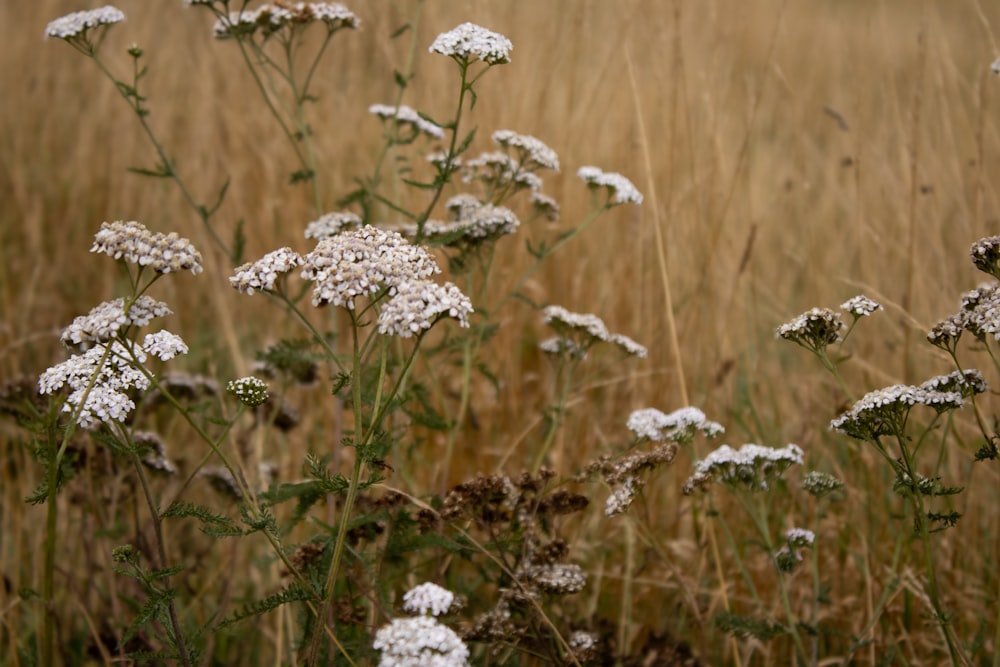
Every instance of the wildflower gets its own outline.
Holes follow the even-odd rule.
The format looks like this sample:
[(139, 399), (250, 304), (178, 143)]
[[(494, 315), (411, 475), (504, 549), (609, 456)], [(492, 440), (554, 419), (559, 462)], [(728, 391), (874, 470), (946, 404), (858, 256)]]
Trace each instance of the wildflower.
[(944, 392), (955, 392), (966, 398), (987, 392), (988, 386), (981, 372), (975, 369), (970, 369), (962, 371), (956, 370), (949, 374), (932, 378), (922, 383), (919, 388), (929, 391)]
[(124, 299), (120, 298), (102, 303), (94, 308), (86, 315), (77, 317), (62, 333), (60, 339), (64, 345), (85, 350), (93, 344), (107, 342), (116, 336), (121, 329), (133, 326), (139, 327), (147, 325), (153, 317), (163, 317), (172, 313), (166, 304), (146, 295), (140, 295), (130, 306), (128, 316), (124, 312)]
[(577, 593), (586, 586), (586, 577), (579, 565), (568, 563), (551, 563), (540, 565), (536, 565), (529, 568), (527, 575), (541, 590), (549, 593), (561, 595)]
[(469, 183), (476, 179), (493, 186), (501, 186), (511, 182), (519, 171), (517, 163), (507, 154), (495, 151), (482, 153), (475, 157), (465, 160), (462, 164), (462, 178), (465, 183)]
[(468, 664), (469, 650), (456, 633), (430, 616), (415, 616), (417, 617), (394, 619), (387, 625), (377, 631), (373, 648), (381, 653), (380, 667), (462, 667)]
[(626, 512), (632, 503), (641, 486), (640, 480), (634, 476), (630, 476), (625, 478), (623, 483), (611, 493), (607, 500), (605, 505), (604, 514), (609, 517)]
[(445, 135), (443, 128), (434, 123), (429, 121), (422, 117), (414, 110), (407, 105), (394, 106), (382, 104), (372, 104), (367, 111), (384, 119), (394, 119), (398, 125), (405, 125), (410, 127), (417, 133), (421, 132), (435, 138), (442, 139)]
[(518, 155), (520, 166), (532, 170), (541, 168), (559, 171), (559, 161), (557, 153), (534, 136), (522, 135), (509, 130), (498, 130), (493, 133), (492, 138), (495, 143), (508, 150), (513, 149)]
[(88, 30), (102, 26), (109, 26), (124, 21), (126, 17), (122, 11), (111, 5), (107, 5), (91, 10), (79, 11), (63, 16), (49, 23), (45, 30), (45, 37), (63, 39), (67, 41), (81, 41), (86, 40)]
[(966, 293), (962, 296), (963, 320), (964, 328), (980, 340), (984, 340), (988, 335), (1000, 340), (1000, 283), (991, 282), (982, 284), (974, 290)]
[(361, 218), (356, 214), (349, 212), (333, 212), (322, 215), (318, 220), (308, 223), (305, 232), (305, 238), (320, 240), (336, 235), (347, 229), (357, 229), (361, 227)]
[(426, 155), (425, 159), (439, 170), (443, 172), (450, 163), (450, 169), (459, 169), (462, 165), (462, 161), (460, 157), (456, 155), (452, 157), (449, 164), (449, 152), (443, 151), (435, 151)]
[(560, 207), (557, 201), (553, 198), (536, 191), (531, 194), (531, 204), (536, 213), (544, 217), (551, 222), (558, 221), (559, 217)]
[(331, 304), (354, 309), (354, 299), (359, 296), (376, 294), (383, 288), (394, 288), (407, 281), (421, 280), (440, 271), (434, 259), (425, 248), (410, 244), (401, 234), (366, 226), (358, 230), (348, 231), (333, 237), (320, 240), (315, 249), (304, 257), (302, 278), (314, 281), (313, 306)]
[(790, 444), (783, 448), (774, 448), (753, 444), (746, 444), (736, 451), (728, 445), (723, 445), (695, 464), (695, 473), (685, 483), (683, 488), (684, 494), (691, 494), (696, 488), (703, 488), (712, 481), (719, 481), (737, 487), (744, 487), (750, 491), (758, 491), (767, 490), (771, 481), (778, 478), (790, 465), (803, 463), (803, 450), (795, 444)]
[(593, 314), (579, 314), (571, 312), (560, 306), (550, 305), (543, 310), (544, 323), (550, 325), (558, 332), (566, 334), (577, 334), (590, 339), (594, 342), (607, 340), (610, 334), (606, 326), (602, 320)]
[(40, 394), (52, 394), (65, 385), (72, 390), (63, 407), (62, 412), (77, 412), (76, 422), (83, 428), (94, 429), (101, 423), (124, 422), (135, 405), (127, 393), (131, 390), (145, 390), (151, 384), (146, 374), (132, 363), (141, 363), (147, 358), (142, 348), (129, 348), (122, 342), (116, 340), (107, 345), (99, 344), (48, 369), (39, 376), (38, 386)]
[(841, 480), (830, 474), (817, 471), (811, 471), (804, 476), (802, 483), (802, 487), (809, 493), (815, 497), (819, 498), (844, 488), (844, 484)]
[(251, 36), (257, 29), (258, 20), (261, 14), (261, 8), (251, 10), (245, 8), (240, 11), (230, 12), (226, 18), (217, 19), (213, 26), (213, 33), (216, 39), (224, 40), (233, 37)]
[(599, 636), (595, 633), (583, 631), (574, 631), (569, 637), (567, 642), (575, 660), (583, 664), (594, 662), (600, 657), (598, 652), (599, 644)]
[(846, 326), (839, 315), (828, 309), (814, 308), (798, 316), (793, 320), (778, 327), (776, 336), (796, 343), (805, 348), (818, 353), (831, 344), (841, 341), (841, 331)]
[(538, 346), (541, 351), (552, 356), (560, 357), (564, 355), (570, 358), (581, 360), (586, 358), (586, 351), (581, 348), (572, 340), (567, 338), (556, 336), (542, 341)]
[(451, 282), (441, 285), (425, 280), (412, 280), (399, 284), (395, 289), (395, 293), (383, 306), (378, 319), (378, 331), (383, 334), (407, 338), (431, 327), (440, 317), (447, 316), (457, 319), (462, 327), (469, 327), (468, 316), (473, 310), (470, 300)]
[(252, 295), (255, 290), (273, 291), (277, 280), (280, 276), (303, 264), (303, 258), (289, 247), (284, 247), (267, 254), (257, 261), (250, 263), (246, 263), (234, 269), (234, 275), (229, 278), (229, 282), (238, 292)]
[(863, 295), (858, 295), (841, 304), (840, 308), (844, 311), (852, 314), (856, 319), (861, 317), (868, 316), (879, 310), (883, 310), (882, 305)]
[(202, 272), (202, 257), (188, 239), (180, 237), (175, 233), (166, 234), (150, 232), (142, 223), (133, 221), (125, 222), (117, 221), (112, 223), (103, 222), (95, 237), (91, 252), (98, 252), (144, 267), (149, 267), (162, 274), (184, 270), (189, 270), (196, 275)]
[(455, 594), (435, 584), (428, 582), (415, 587), (403, 595), (404, 602), (403, 609), (408, 612), (419, 615), (439, 616), (448, 612), (455, 600)]
[(244, 404), (250, 407), (256, 407), (265, 403), (268, 399), (268, 387), (267, 383), (260, 379), (252, 376), (248, 376), (239, 379), (230, 381), (227, 385), (227, 391), (239, 400)]
[(609, 336), (608, 341), (619, 348), (625, 354), (639, 358), (646, 358), (648, 354), (648, 349), (632, 339), (622, 334), (614, 333)]
[(830, 425), (832, 429), (854, 438), (865, 440), (874, 440), (881, 436), (890, 435), (902, 435), (910, 409), (916, 405), (926, 405), (940, 412), (961, 407), (964, 403), (961, 394), (953, 392), (944, 392), (926, 389), (921, 387), (902, 385), (895, 385), (870, 392), (857, 402), (846, 412), (832, 421)]
[(973, 262), (977, 269), (991, 275), (996, 278), (1000, 278), (1000, 236), (993, 236), (978, 240), (970, 247), (970, 254)]
[(815, 540), (815, 534), (811, 531), (807, 529), (797, 528), (791, 528), (786, 533), (786, 539), (789, 545), (796, 548), (813, 547)]
[(933, 326), (927, 335), (927, 340), (933, 345), (954, 354), (957, 350), (957, 345), (962, 333), (965, 328), (967, 320), (967, 314), (963, 310), (962, 312), (952, 315)]
[(359, 28), (360, 20), (341, 3), (315, 2), (298, 2), (293, 4), (289, 2), (282, 4), (264, 4), (253, 10), (245, 10), (231, 13), (226, 19), (217, 20), (212, 30), (218, 39), (251, 36), (259, 30), (266, 39), (286, 27), (293, 29), (318, 21), (323, 23), (331, 34), (342, 28)]
[(453, 214), (459, 216), (456, 221), (426, 230), (440, 239), (444, 245), (453, 247), (460, 246), (474, 246), (493, 241), (503, 236), (515, 233), (520, 223), (514, 212), (507, 208), (488, 204), (474, 204), (468, 199), (457, 202), (455, 197), (448, 201)]
[(451, 57), (457, 61), (468, 63), (478, 59), (490, 65), (504, 64), (510, 61), (509, 54), (513, 47), (511, 41), (503, 35), (486, 29), (475, 24), (466, 22), (447, 32), (439, 34), (430, 47), (428, 51)]
[(169, 360), (178, 355), (187, 354), (189, 349), (182, 339), (177, 335), (165, 330), (146, 335), (142, 344), (142, 349), (148, 354), (165, 361)]
[(650, 440), (656, 442), (670, 442), (683, 443), (690, 442), (696, 433), (701, 432), (712, 439), (725, 431), (723, 426), (707, 419), (704, 413), (696, 407), (685, 407), (666, 414), (654, 408), (648, 408), (632, 412), (627, 421), (627, 426), (639, 440)]
[(584, 166), (579, 169), (577, 174), (591, 189), (606, 188), (608, 192), (610, 204), (615, 205), (628, 203), (641, 204), (643, 200), (643, 196), (629, 179), (619, 173), (611, 172), (605, 172), (595, 166)]

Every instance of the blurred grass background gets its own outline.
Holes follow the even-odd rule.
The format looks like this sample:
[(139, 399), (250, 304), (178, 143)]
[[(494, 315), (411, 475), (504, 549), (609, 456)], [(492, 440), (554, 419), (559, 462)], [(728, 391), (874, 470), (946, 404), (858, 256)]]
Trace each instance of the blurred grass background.
[[(564, 227), (587, 213), (590, 197), (574, 172), (587, 163), (627, 175), (647, 197), (642, 207), (617, 207), (537, 274), (526, 289), (534, 300), (592, 313), (650, 348), (649, 360), (615, 366), (579, 394), (554, 464), (565, 474), (627, 439), (623, 423), (632, 409), (651, 406), (670, 411), (688, 400), (728, 427), (727, 443), (801, 444), (811, 465), (843, 476), (850, 490), (830, 523), (831, 617), (869, 606), (887, 583), (888, 535), (901, 527), (886, 514), (894, 504), (874, 456), (826, 433), (844, 398), (804, 350), (773, 340), (774, 327), (813, 306), (833, 307), (861, 291), (885, 304), (887, 311), (861, 324), (848, 347), (855, 357), (844, 367), (856, 393), (897, 382), (915, 382), (952, 369), (922, 338), (933, 323), (957, 309), (959, 295), (982, 280), (967, 257), (970, 243), (998, 230), (1000, 81), (991, 76), (1000, 6), (982, 2), (714, 0), (546, 1), (429, 0), (423, 7), (413, 81), (403, 102), (436, 117), (448, 117), (457, 95), (453, 63), (425, 52), (435, 35), (469, 19), (513, 40), (512, 62), (484, 76), (470, 123), (480, 128), (473, 150), (490, 150), (489, 133), (502, 128), (537, 136), (558, 152), (563, 169), (546, 179), (546, 192), (561, 201)], [(75, 51), (41, 36), (47, 21), (85, 6), (63, 0), (0, 3), (0, 203), (0, 377), (34, 376), (63, 357), (57, 334), (72, 318), (115, 294), (116, 277), (107, 259), (88, 254), (93, 233), (103, 220), (136, 219), (158, 231), (176, 231), (206, 246), (205, 234), (171, 182), (130, 175), (127, 166), (152, 166), (153, 154), (135, 119), (107, 80)], [(126, 75), (132, 42), (144, 48), (151, 123), (200, 200), (209, 201), (229, 177), (230, 191), (215, 221), (224, 238), (244, 219), (249, 259), (283, 245), (309, 250), (301, 230), (316, 216), (305, 187), (287, 185), (295, 157), (275, 130), (232, 45), (211, 40), (209, 14), (171, 1), (119, 0), (128, 21), (110, 31), (102, 53), (115, 72)], [(406, 63), (407, 38), (389, 39), (410, 3), (352, 3), (363, 29), (336, 36), (316, 85), (320, 102), (310, 108), (327, 208), (371, 168), (381, 141), (381, 125), (366, 112), (369, 104), (393, 100), (392, 72)], [(476, 472), (517, 471), (532, 458), (525, 432), (546, 402), (547, 372), (533, 345), (547, 334), (530, 308), (515, 302), (498, 314), (503, 325), (485, 355), (501, 376), (498, 395), (484, 388), (473, 407), (477, 418), (450, 467), (453, 484)], [(195, 344), (188, 369), (228, 377), (240, 363), (219, 336), (219, 318), (228, 319), (246, 355), (291, 331), (264, 301), (227, 292), (228, 267), (217, 262), (204, 274), (161, 281), (157, 294), (177, 312), (165, 325)], [(953, 604), (962, 599), (961, 626), (970, 635), (979, 621), (996, 623), (997, 472), (986, 463), (959, 501), (968, 516), (942, 537)], [(43, 511), (20, 502), (35, 484), (12, 429), (5, 427), (8, 480), (3, 485), (0, 565), (8, 585), (0, 609), (13, 609), (18, 587), (37, 585), (30, 556), (43, 538), (32, 526)], [(691, 461), (684, 455), (647, 488), (648, 510), (694, 588), (710, 588), (711, 572), (702, 544), (694, 544), (680, 487)], [(504, 240), (496, 290), (510, 286), (529, 261), (520, 238)], [(657, 223), (662, 237), (681, 358), (671, 354), (663, 278), (657, 260)], [(283, 472), (294, 477), (319, 428), (309, 427), (280, 452)], [(946, 481), (965, 484), (970, 478), (972, 443), (946, 457)], [(657, 625), (640, 612), (656, 609), (667, 577), (636, 598), (635, 627)], [(912, 633), (921, 623), (900, 610), (882, 631)], [(327, 423), (320, 400), (301, 404), (306, 422)], [(431, 443), (413, 456), (433, 467), (436, 453)], [(857, 632), (864, 614), (838, 621)], [(664, 576), (659, 564), (643, 575), (653, 582)], [(226, 291), (221, 312), (210, 290)]]

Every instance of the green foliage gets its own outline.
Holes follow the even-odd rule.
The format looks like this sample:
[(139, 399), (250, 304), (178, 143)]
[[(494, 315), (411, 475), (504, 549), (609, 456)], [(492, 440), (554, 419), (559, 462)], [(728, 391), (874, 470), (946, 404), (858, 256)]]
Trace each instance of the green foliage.
[(261, 600), (249, 603), (233, 614), (225, 618), (220, 622), (218, 627), (223, 628), (252, 617), (260, 616), (289, 603), (315, 601), (315, 593), (295, 583), (284, 587), (276, 593)]

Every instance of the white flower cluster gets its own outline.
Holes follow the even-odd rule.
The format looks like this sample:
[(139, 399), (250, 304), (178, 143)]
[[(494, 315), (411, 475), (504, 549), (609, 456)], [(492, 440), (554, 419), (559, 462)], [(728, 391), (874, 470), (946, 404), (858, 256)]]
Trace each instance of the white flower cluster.
[(397, 124), (410, 126), (417, 132), (421, 132), (435, 138), (442, 139), (445, 135), (443, 128), (423, 118), (413, 109), (406, 105), (395, 106), (383, 104), (374, 104), (369, 107), (368, 112), (385, 119), (394, 119)]
[(68, 347), (76, 347), (83, 351), (95, 343), (106, 342), (115, 337), (120, 329), (135, 326), (139, 327), (147, 325), (153, 317), (163, 317), (172, 313), (166, 304), (146, 295), (140, 295), (131, 306), (127, 316), (124, 312), (124, 299), (121, 298), (99, 304), (86, 315), (78, 316), (61, 334), (61, 342)]
[(376, 294), (384, 287), (392, 289), (405, 282), (424, 279), (440, 271), (432, 255), (422, 247), (411, 244), (399, 233), (366, 226), (360, 229), (348, 231), (338, 235), (320, 240), (315, 249), (304, 257), (303, 279), (314, 281), (313, 306), (330, 304), (354, 309), (354, 299), (359, 296)]
[(793, 443), (781, 448), (774, 448), (753, 444), (747, 444), (736, 450), (727, 445), (723, 445), (709, 454), (706, 458), (696, 462), (694, 474), (686, 482), (683, 489), (685, 494), (689, 494), (713, 481), (718, 481), (736, 486), (741, 486), (753, 491), (767, 490), (771, 480), (776, 479), (792, 464), (803, 464), (803, 450)]
[(829, 309), (813, 308), (787, 323), (780, 325), (776, 331), (776, 336), (796, 343), (811, 350), (820, 350), (841, 340), (841, 332), (846, 326), (838, 314)]
[(284, 247), (266, 254), (260, 259), (250, 263), (246, 263), (234, 269), (234, 275), (229, 278), (229, 282), (238, 292), (252, 295), (255, 290), (272, 291), (279, 276), (284, 274), (303, 264), (303, 258), (289, 247)]
[(944, 392), (917, 386), (897, 384), (870, 392), (860, 399), (845, 413), (830, 422), (831, 429), (858, 439), (868, 440), (887, 435), (901, 435), (910, 409), (917, 404), (932, 407), (939, 412), (963, 407), (962, 394), (955, 392)]
[(970, 251), (970, 255), (975, 266), (980, 270), (996, 277), (1000, 277), (1000, 236), (993, 236), (980, 239), (971, 245)]
[(448, 223), (431, 223), (426, 229), (430, 236), (440, 239), (445, 246), (475, 245), (494, 240), (506, 235), (514, 234), (521, 223), (514, 212), (507, 208), (490, 204), (482, 204), (470, 195), (459, 195), (449, 200), (446, 205), (455, 219)]
[(144, 267), (148, 267), (159, 273), (166, 273), (189, 270), (196, 275), (202, 272), (202, 256), (188, 239), (180, 237), (175, 233), (165, 234), (152, 232), (139, 222), (131, 221), (127, 222), (117, 221), (112, 223), (103, 222), (95, 237), (91, 252), (98, 252)]
[(381, 334), (398, 336), (408, 338), (422, 331), (430, 328), (439, 317), (448, 316), (457, 319), (462, 327), (469, 327), (468, 315), (474, 311), (471, 302), (458, 287), (450, 282), (442, 285), (426, 280), (411, 280), (398, 284), (394, 289), (395, 293), (383, 306), (378, 318), (378, 330)]
[(573, 563), (547, 563), (549, 564), (534, 565), (527, 570), (526, 576), (543, 591), (552, 594), (564, 595), (576, 593), (584, 589), (586, 585), (586, 576), (581, 567)]
[(381, 652), (379, 667), (463, 667), (468, 665), (469, 652), (468, 648), (456, 633), (430, 616), (417, 616), (415, 617), (394, 619), (387, 625), (377, 631), (373, 648)]
[(127, 348), (120, 341), (113, 341), (109, 348), (99, 344), (48, 369), (40, 375), (38, 385), (40, 394), (52, 394), (65, 385), (72, 390), (62, 410), (71, 413), (78, 410), (76, 421), (82, 428), (93, 429), (103, 423), (123, 422), (136, 406), (127, 393), (131, 390), (146, 390), (150, 384), (147, 376), (132, 363), (133, 354), (138, 363), (145, 362), (146, 356), (141, 348)]
[(518, 153), (520, 167), (531, 170), (542, 168), (558, 171), (560, 166), (557, 153), (537, 138), (529, 135), (522, 135), (510, 130), (498, 130), (493, 133), (492, 140), (501, 147), (509, 150), (513, 149)]
[(857, 317), (871, 316), (875, 311), (884, 310), (882, 305), (864, 295), (858, 295), (841, 304), (840, 309)]
[(179, 355), (187, 354), (189, 349), (181, 337), (166, 330), (146, 335), (141, 346), (145, 352), (164, 361), (170, 360)]
[(50, 38), (56, 38), (69, 40), (79, 37), (84, 37), (89, 29), (104, 25), (110, 25), (125, 21), (125, 16), (122, 11), (111, 5), (107, 5), (91, 10), (79, 11), (63, 16), (49, 23), (45, 30), (45, 37)]
[(809, 547), (813, 546), (815, 542), (815, 535), (813, 531), (807, 529), (797, 528), (791, 528), (786, 533), (785, 537), (789, 545), (796, 548)]
[(357, 229), (361, 227), (361, 217), (351, 212), (332, 212), (323, 215), (317, 220), (308, 223), (305, 232), (305, 238), (319, 240), (334, 236), (347, 229)]
[(316, 21), (324, 23), (329, 32), (333, 32), (342, 28), (357, 29), (360, 25), (360, 21), (354, 13), (340, 3), (318, 2), (289, 2), (278, 5), (267, 3), (256, 8), (232, 12), (224, 19), (217, 20), (212, 28), (216, 38), (221, 39), (254, 35), (259, 29), (267, 37), (287, 26), (302, 26)]
[(934, 377), (920, 384), (920, 388), (931, 391), (944, 392), (957, 392), (964, 398), (984, 393), (988, 390), (988, 386), (982, 373), (976, 369), (967, 369), (962, 371), (956, 370), (946, 375)]
[(439, 34), (429, 48), (430, 52), (440, 54), (464, 61), (470, 62), (478, 59), (490, 65), (503, 64), (510, 61), (509, 54), (513, 47), (512, 42), (505, 36), (472, 23), (466, 22), (447, 32)]
[(249, 376), (230, 381), (227, 385), (227, 391), (247, 406), (252, 407), (256, 407), (265, 403), (268, 399), (268, 386), (266, 382), (253, 376)]
[(609, 496), (605, 505), (604, 514), (609, 517), (626, 512), (632, 503), (641, 486), (640, 480), (634, 476), (629, 476), (624, 479), (621, 485), (614, 490)]
[(620, 173), (610, 172), (605, 172), (594, 166), (584, 166), (578, 170), (577, 175), (591, 188), (606, 188), (609, 195), (609, 203), (616, 205), (628, 203), (639, 204), (643, 203), (643, 196), (631, 181)]
[(649, 408), (633, 411), (627, 420), (627, 426), (637, 438), (659, 442), (675, 442), (680, 443), (689, 442), (698, 431), (711, 438), (721, 435), (725, 430), (723, 426), (707, 419), (703, 411), (695, 407), (685, 407), (666, 414), (655, 408)]
[[(578, 350), (585, 350), (599, 342), (609, 342), (627, 354), (644, 359), (649, 352), (646, 348), (630, 338), (621, 334), (611, 334), (603, 321), (595, 315), (573, 313), (560, 306), (550, 305), (543, 310), (543, 322), (554, 329), (560, 337), (573, 342)], [(566, 349), (572, 348), (564, 343), (545, 342), (551, 348), (544, 351), (550, 352), (553, 346), (559, 345)]]
[(455, 600), (455, 594), (431, 582), (427, 582), (417, 586), (403, 595), (403, 609), (411, 614), (422, 615), (440, 616), (448, 612)]

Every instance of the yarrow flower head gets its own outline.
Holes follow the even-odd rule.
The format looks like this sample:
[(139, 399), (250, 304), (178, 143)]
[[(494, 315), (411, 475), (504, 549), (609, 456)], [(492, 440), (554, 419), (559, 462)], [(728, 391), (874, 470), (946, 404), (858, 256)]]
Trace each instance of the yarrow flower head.
[(967, 398), (984, 393), (989, 389), (982, 373), (974, 368), (961, 371), (957, 370), (945, 375), (932, 378), (922, 383), (919, 388), (929, 391), (944, 392), (954, 392), (960, 394), (963, 398)]
[(407, 338), (428, 329), (441, 317), (448, 316), (458, 320), (460, 325), (467, 328), (469, 324), (468, 315), (474, 311), (471, 302), (452, 282), (442, 285), (426, 280), (412, 280), (401, 283), (394, 288), (395, 292), (389, 300), (383, 304), (378, 320), (378, 331), (383, 334)]
[(143, 340), (142, 347), (145, 352), (164, 361), (170, 360), (179, 355), (187, 354), (189, 349), (181, 337), (166, 330), (162, 330), (152, 334), (147, 334)]
[[(357, 29), (360, 25), (360, 20), (346, 7), (340, 3), (318, 2), (289, 2), (280, 4), (266, 3), (252, 10), (246, 9), (230, 13), (228, 17), (217, 20), (213, 27), (215, 38), (221, 39), (251, 37), (259, 31), (266, 39), (287, 27), (293, 30), (317, 22), (323, 23), (330, 34), (344, 28)], [(202, 1), (195, 4), (210, 4)]]
[(994, 281), (982, 284), (975, 289), (964, 294), (961, 300), (962, 312), (954, 317), (959, 318), (965, 329), (982, 341), (991, 336), (1000, 341), (1000, 283)]
[(531, 197), (531, 204), (536, 214), (546, 218), (549, 222), (554, 222), (559, 220), (560, 206), (554, 198), (539, 192), (532, 192)]
[(440, 616), (447, 613), (455, 601), (455, 594), (431, 582), (427, 582), (417, 586), (403, 595), (404, 600), (403, 609), (408, 612), (417, 615), (423, 615)]
[(781, 448), (774, 448), (753, 444), (747, 444), (736, 450), (727, 445), (723, 445), (695, 464), (695, 473), (684, 483), (683, 492), (688, 495), (714, 481), (718, 481), (736, 487), (741, 487), (751, 491), (761, 491), (769, 489), (770, 483), (780, 477), (787, 468), (794, 464), (803, 464), (803, 450), (793, 443)]
[(977, 269), (991, 275), (995, 278), (1000, 278), (1000, 236), (993, 236), (980, 239), (973, 244), (970, 249), (970, 254), (973, 262)]
[(227, 385), (227, 391), (241, 402), (249, 407), (256, 407), (261, 405), (267, 401), (269, 397), (268, 392), (268, 386), (266, 382), (258, 378), (251, 376), (247, 376), (242, 378), (230, 381)]
[(145, 352), (128, 341), (123, 342), (115, 340), (108, 345), (98, 344), (81, 354), (72, 356), (67, 360), (47, 369), (39, 378), (38, 386), (40, 394), (52, 394), (65, 385), (72, 390), (61, 411), (76, 414), (76, 421), (82, 428), (95, 429), (102, 423), (119, 423), (125, 421), (135, 405), (128, 393), (132, 390), (146, 390), (150, 383), (146, 373), (137, 366), (146, 360)]
[(642, 485), (641, 480), (634, 476), (629, 476), (624, 479), (621, 485), (610, 494), (605, 504), (604, 514), (609, 517), (619, 514), (625, 513), (631, 505)]
[(362, 220), (359, 216), (351, 212), (331, 212), (323, 215), (317, 220), (308, 223), (305, 232), (305, 238), (319, 240), (334, 236), (348, 229), (360, 229)]
[(378, 630), (373, 645), (374, 649), (381, 652), (379, 667), (465, 667), (468, 663), (469, 649), (454, 631), (438, 622), (434, 617), (421, 615), (416, 617), (394, 619), (387, 625)]
[(144, 267), (148, 267), (161, 274), (189, 270), (196, 275), (203, 271), (201, 255), (188, 239), (180, 237), (175, 233), (165, 234), (152, 232), (139, 222), (132, 221), (126, 222), (117, 221), (112, 223), (102, 223), (101, 228), (95, 235), (95, 239), (91, 251), (107, 254), (117, 260), (122, 260)]
[(933, 345), (946, 351), (954, 353), (957, 349), (958, 342), (966, 326), (968, 316), (965, 310), (954, 314), (934, 325), (928, 333), (926, 338)]
[(353, 309), (356, 296), (373, 296), (383, 289), (393, 289), (406, 282), (424, 279), (440, 271), (432, 255), (423, 247), (411, 244), (399, 233), (366, 226), (358, 230), (351, 230), (319, 241), (315, 249), (304, 257), (302, 278), (315, 282), (312, 302), (315, 307), (330, 304)]
[(514, 212), (505, 207), (483, 204), (470, 195), (459, 195), (447, 201), (446, 206), (452, 213), (455, 219), (448, 223), (430, 224), (425, 228), (431, 241), (447, 247), (471, 249), (496, 240), (503, 236), (514, 234), (521, 224)]
[(504, 35), (494, 32), (475, 24), (467, 22), (447, 32), (439, 34), (430, 47), (428, 51), (451, 57), (459, 61), (471, 62), (478, 59), (490, 65), (504, 64), (510, 62), (510, 52), (513, 47), (512, 42)]
[(798, 550), (805, 548), (812, 548), (815, 541), (815, 534), (810, 530), (798, 528), (791, 528), (786, 533), (786, 543), (775, 555), (775, 561), (776, 565), (780, 571), (788, 573), (792, 572), (800, 561), (804, 560)]
[(838, 314), (828, 309), (814, 308), (798, 316), (791, 321), (780, 326), (776, 331), (776, 336), (796, 343), (805, 348), (817, 353), (823, 350), (831, 344), (841, 341), (841, 332), (846, 326)]
[(872, 440), (882, 436), (902, 435), (911, 408), (916, 405), (923, 405), (934, 408), (938, 413), (962, 407), (963, 403), (962, 394), (955, 392), (946, 392), (920, 387), (899, 384), (870, 392), (857, 402), (846, 412), (832, 421), (830, 425), (831, 429), (857, 439)]
[(374, 104), (369, 107), (369, 112), (384, 119), (395, 120), (397, 125), (410, 127), (413, 131), (415, 136), (419, 133), (423, 133), (435, 138), (442, 139), (445, 135), (443, 128), (419, 115), (414, 109), (406, 105), (395, 106), (383, 104)]
[(630, 356), (645, 358), (648, 352), (646, 348), (623, 334), (612, 334), (601, 319), (595, 315), (573, 313), (560, 306), (550, 305), (543, 310), (543, 322), (553, 328), (561, 339), (573, 342), (573, 347), (562, 343), (545, 343), (550, 347), (544, 351), (551, 352), (559, 345), (578, 356), (600, 342), (611, 343)]
[(303, 258), (289, 247), (284, 247), (267, 254), (257, 261), (244, 264), (234, 269), (234, 275), (229, 278), (229, 282), (238, 292), (252, 295), (255, 290), (268, 291), (273, 291), (277, 280), (282, 275), (303, 264)]
[(538, 139), (529, 135), (522, 135), (510, 130), (498, 130), (493, 133), (492, 138), (496, 144), (508, 150), (513, 150), (517, 154), (519, 167), (533, 171), (537, 169), (547, 169), (559, 171), (559, 159), (555, 151)]
[(699, 431), (711, 439), (720, 435), (725, 431), (723, 426), (707, 419), (705, 414), (697, 407), (685, 407), (666, 414), (654, 408), (643, 409), (632, 412), (627, 421), (627, 426), (638, 439), (660, 442), (688, 443)]
[(841, 304), (840, 309), (853, 315), (856, 319), (861, 317), (868, 316), (879, 310), (883, 310), (882, 305), (871, 299), (863, 295), (858, 295)]
[(128, 316), (124, 312), (124, 299), (120, 298), (100, 304), (94, 308), (86, 315), (77, 317), (62, 333), (61, 340), (64, 345), (76, 348), (82, 351), (97, 343), (104, 343), (115, 337), (121, 329), (133, 326), (140, 327), (147, 325), (153, 317), (163, 317), (172, 313), (166, 304), (146, 295), (140, 295), (130, 306)]
[(639, 204), (643, 203), (643, 196), (629, 179), (619, 173), (611, 172), (605, 172), (595, 166), (584, 166), (578, 170), (577, 175), (592, 189), (606, 188), (609, 197), (608, 204), (617, 205), (628, 203)]
[(827, 473), (816, 471), (811, 471), (804, 476), (802, 483), (802, 487), (809, 493), (815, 497), (819, 498), (844, 488), (844, 483), (836, 477)]
[(95, 9), (75, 12), (61, 17), (49, 23), (45, 30), (45, 37), (63, 39), (72, 43), (78, 42), (87, 43), (88, 30), (102, 26), (109, 26), (124, 21), (126, 17), (122, 11), (111, 5), (106, 5)]

